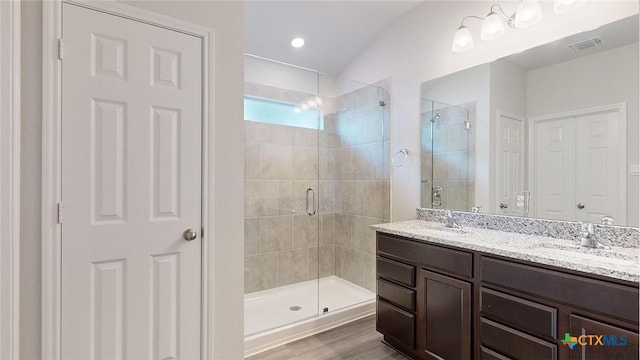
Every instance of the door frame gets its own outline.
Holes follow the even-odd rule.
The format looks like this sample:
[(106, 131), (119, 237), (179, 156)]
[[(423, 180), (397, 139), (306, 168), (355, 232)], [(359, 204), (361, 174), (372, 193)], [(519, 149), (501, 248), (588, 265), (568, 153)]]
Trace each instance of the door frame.
[(213, 131), (214, 115), (212, 108), (214, 101), (214, 77), (213, 66), (215, 37), (213, 29), (150, 11), (117, 2), (89, 2), (85, 0), (55, 0), (43, 2), (43, 113), (42, 156), (42, 288), (41, 353), (43, 359), (61, 360), (61, 288), (62, 227), (58, 218), (58, 205), (61, 200), (61, 91), (62, 67), (59, 58), (59, 51), (63, 52), (64, 45), (60, 46), (58, 41), (62, 36), (62, 4), (66, 3), (122, 17), (198, 37), (202, 39), (202, 198), (202, 251), (201, 316), (201, 359), (211, 359), (213, 355), (213, 306), (212, 302), (213, 286), (213, 241), (212, 220), (214, 195), (213, 191), (214, 155)]
[[(618, 140), (620, 145), (623, 150), (618, 158), (619, 175), (618, 180), (619, 191), (617, 197), (617, 204), (619, 213), (624, 215), (621, 222), (626, 223), (627, 207), (626, 209), (627, 174), (627, 102), (622, 102), (613, 104), (586, 108), (563, 112), (530, 117), (527, 126), (528, 138), (527, 155), (527, 161), (528, 167), (527, 171), (528, 185), (532, 193), (536, 192), (535, 173), (536, 175), (535, 162), (535, 127), (537, 123), (574, 117), (585, 116), (591, 114), (605, 112), (618, 112), (620, 115)], [(529, 210), (531, 214), (536, 214), (537, 209), (535, 201), (531, 201)]]
[(20, 267), (20, 192), (21, 100), (20, 40), (21, 30), (21, 5), (19, 1), (0, 2), (0, 56), (0, 91), (4, 95), (0, 99), (0, 144), (2, 144), (2, 153), (0, 157), (0, 200), (0, 212), (7, 226), (0, 226), (0, 275), (0, 311), (8, 317), (0, 323), (0, 356), (7, 356), (12, 359), (19, 359)]

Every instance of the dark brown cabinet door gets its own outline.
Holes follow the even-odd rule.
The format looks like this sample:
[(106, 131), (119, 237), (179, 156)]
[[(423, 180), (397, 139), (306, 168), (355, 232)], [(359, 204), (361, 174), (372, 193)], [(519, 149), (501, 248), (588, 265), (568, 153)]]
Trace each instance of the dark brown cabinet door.
[[(570, 359), (582, 359), (586, 360), (595, 359), (601, 360), (638, 359), (639, 355), (639, 338), (638, 333), (630, 331), (614, 326), (594, 320), (575, 315), (570, 315), (570, 336), (575, 337), (578, 341), (570, 352)], [(578, 338), (582, 335), (587, 337)], [(587, 345), (581, 345), (580, 342)]]
[(418, 344), (421, 349), (422, 356), (428, 359), (443, 359), (448, 360), (471, 359), (471, 284), (463, 281), (422, 269), (419, 273), (419, 280), (418, 289), (420, 298), (418, 312), (420, 338)]

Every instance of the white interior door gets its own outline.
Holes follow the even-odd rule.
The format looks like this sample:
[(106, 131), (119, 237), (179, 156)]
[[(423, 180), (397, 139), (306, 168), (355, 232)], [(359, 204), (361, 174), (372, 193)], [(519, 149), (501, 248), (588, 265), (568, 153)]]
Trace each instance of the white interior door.
[(625, 176), (624, 169), (620, 169), (619, 163), (620, 147), (617, 143), (619, 139), (619, 119), (618, 112), (604, 112), (578, 117), (576, 122), (576, 221), (588, 221), (599, 223), (604, 215), (614, 216), (615, 222), (625, 224), (625, 206), (619, 203), (625, 199), (618, 199), (620, 188), (618, 180), (619, 176)]
[(626, 136), (620, 130), (621, 113), (617, 110), (612, 111), (593, 111), (566, 118), (545, 120), (536, 123), (534, 132), (535, 150), (533, 178), (535, 182), (534, 194), (536, 211), (535, 216), (544, 218), (594, 222), (599, 223), (604, 215), (612, 215), (617, 223), (626, 223), (626, 200), (624, 196), (625, 162), (620, 160), (625, 158), (626, 142), (621, 137)]
[(506, 214), (523, 214), (522, 209), (517, 207), (514, 195), (516, 191), (521, 191), (525, 189), (524, 178), (525, 145), (524, 138), (524, 122), (523, 120), (499, 114), (498, 119), (497, 165), (497, 187), (496, 191), (497, 197), (497, 204), (496, 208), (499, 213)]
[[(64, 3), (63, 8), (64, 57), (62, 63), (62, 196), (64, 210), (62, 238), (62, 359), (197, 359), (200, 353), (201, 245), (201, 198), (202, 46), (200, 38), (136, 21)], [(195, 230), (196, 240), (188, 241), (182, 236), (186, 228)]]
[(534, 137), (535, 146), (534, 153), (534, 175), (535, 186), (533, 190), (535, 202), (536, 217), (551, 219), (574, 219), (575, 178), (574, 173), (575, 159), (575, 140), (574, 125), (576, 121), (572, 118), (558, 120), (541, 122), (535, 124)]

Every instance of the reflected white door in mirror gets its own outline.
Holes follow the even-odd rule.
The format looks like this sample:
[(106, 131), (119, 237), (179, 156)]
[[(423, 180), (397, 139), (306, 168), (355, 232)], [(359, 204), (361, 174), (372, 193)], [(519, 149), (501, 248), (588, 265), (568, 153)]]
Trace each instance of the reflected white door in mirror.
[(528, 201), (518, 201), (514, 198), (525, 191), (525, 119), (519, 116), (502, 114), (498, 112), (497, 119), (497, 155), (496, 194), (497, 200), (496, 209), (498, 213), (507, 215), (528, 216)]
[(567, 219), (600, 223), (603, 216), (612, 216), (616, 223), (626, 223), (626, 175), (625, 171), (626, 157), (626, 126), (626, 104), (618, 104), (607, 106), (574, 111), (569, 113), (548, 115), (531, 119), (530, 130), (532, 149), (530, 156), (533, 167), (529, 177), (533, 196), (532, 207), (534, 216), (552, 219)]

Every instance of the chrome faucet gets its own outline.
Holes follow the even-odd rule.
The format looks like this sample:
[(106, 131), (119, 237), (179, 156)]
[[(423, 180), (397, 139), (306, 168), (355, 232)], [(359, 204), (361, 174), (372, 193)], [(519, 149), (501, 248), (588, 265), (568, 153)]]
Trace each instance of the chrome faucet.
[(462, 229), (462, 225), (456, 221), (451, 210), (445, 210), (444, 213), (444, 217), (442, 218), (443, 224), (444, 227), (451, 228), (455, 228)]
[(580, 241), (580, 245), (586, 247), (593, 248), (597, 248), (598, 244), (595, 231), (595, 227), (593, 223), (589, 222), (581, 222)]

